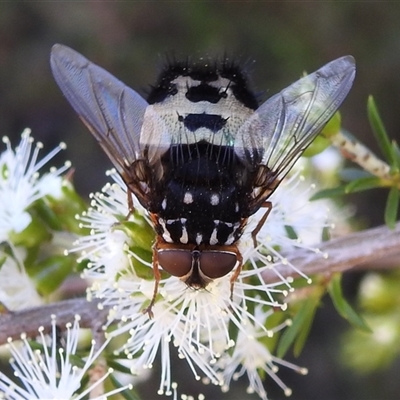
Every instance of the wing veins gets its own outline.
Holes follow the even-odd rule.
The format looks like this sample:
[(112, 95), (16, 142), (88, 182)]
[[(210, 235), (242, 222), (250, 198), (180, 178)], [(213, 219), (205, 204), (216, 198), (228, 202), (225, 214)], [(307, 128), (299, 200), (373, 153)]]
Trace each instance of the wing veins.
[(249, 165), (250, 169), (255, 170), (253, 198), (250, 205), (256, 211), (261, 205), (274, 191), (306, 148), (312, 142), (336, 111), (350, 90), (355, 74), (354, 59), (350, 56), (345, 56), (325, 65), (317, 71), (299, 80), (266, 101), (243, 125), (239, 131), (235, 143), (235, 151), (239, 158)]

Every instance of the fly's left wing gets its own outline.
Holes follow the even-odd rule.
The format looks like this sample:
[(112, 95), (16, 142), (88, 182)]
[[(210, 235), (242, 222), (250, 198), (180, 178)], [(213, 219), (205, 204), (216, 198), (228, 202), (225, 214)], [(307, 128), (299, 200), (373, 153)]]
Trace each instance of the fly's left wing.
[(170, 142), (169, 134), (160, 118), (140, 95), (102, 68), (96, 65), (77, 52), (65, 46), (57, 44), (53, 46), (50, 59), (52, 71), (56, 81), (67, 99), (106, 153), (130, 189), (138, 198), (143, 206), (147, 208), (151, 200), (149, 187), (157, 175), (157, 165), (162, 154), (169, 148)]
[(254, 213), (273, 192), (303, 152), (307, 148), (338, 109), (350, 90), (355, 76), (355, 62), (353, 56), (344, 56), (327, 64), (315, 72), (302, 78), (269, 99), (257, 109), (253, 115), (245, 122), (239, 130), (234, 145), (236, 154), (254, 173), (253, 187), (255, 188), (250, 206)]

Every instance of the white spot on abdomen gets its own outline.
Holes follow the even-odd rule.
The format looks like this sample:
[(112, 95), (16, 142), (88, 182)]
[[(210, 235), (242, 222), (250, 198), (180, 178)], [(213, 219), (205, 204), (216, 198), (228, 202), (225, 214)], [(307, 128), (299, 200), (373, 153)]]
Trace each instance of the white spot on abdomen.
[(219, 195), (214, 193), (215, 194), (212, 194), (210, 199), (211, 205), (215, 206), (219, 204), (220, 200), (220, 196)]
[(186, 244), (188, 243), (188, 236), (187, 231), (185, 226), (183, 224), (182, 229), (182, 234), (179, 240), (180, 240), (181, 243)]
[(211, 245), (216, 245), (218, 243), (217, 234), (218, 230), (217, 232), (217, 227), (215, 227), (212, 232), (209, 243)]
[(202, 234), (198, 233), (196, 235), (196, 241), (197, 245), (200, 245), (202, 241), (203, 237)]
[(227, 245), (231, 245), (235, 240), (234, 234), (232, 232), (228, 237), (224, 244)]
[(188, 236), (186, 227), (186, 223), (187, 219), (185, 218), (181, 218), (180, 220), (182, 228), (182, 234), (179, 240), (180, 240), (181, 243), (186, 244), (188, 243)]
[(173, 241), (167, 228), (166, 225), (165, 221), (161, 218), (159, 218), (158, 221), (161, 226), (163, 230), (162, 236), (165, 241), (169, 243), (173, 243)]
[(190, 192), (186, 192), (184, 196), (183, 202), (186, 204), (190, 204), (193, 203), (193, 196)]

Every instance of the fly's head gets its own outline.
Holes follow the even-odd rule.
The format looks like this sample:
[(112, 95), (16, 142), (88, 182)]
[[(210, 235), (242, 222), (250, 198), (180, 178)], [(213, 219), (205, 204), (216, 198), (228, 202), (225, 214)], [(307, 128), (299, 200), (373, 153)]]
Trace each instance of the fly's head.
[(216, 279), (221, 278), (229, 274), (240, 262), (241, 256), (236, 246), (218, 247), (220, 246), (193, 246), (171, 245), (159, 242), (155, 245), (154, 252), (154, 256), (157, 261), (167, 273), (177, 277), (190, 287), (197, 289), (204, 289), (208, 284)]

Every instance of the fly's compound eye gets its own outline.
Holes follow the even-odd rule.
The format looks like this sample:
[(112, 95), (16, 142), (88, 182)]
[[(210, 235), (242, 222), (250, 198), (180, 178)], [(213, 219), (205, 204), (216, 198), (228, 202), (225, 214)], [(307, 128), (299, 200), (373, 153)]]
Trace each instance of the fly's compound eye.
[(188, 250), (158, 250), (158, 261), (160, 266), (167, 272), (171, 275), (180, 278), (185, 276), (189, 274), (192, 268), (192, 252)]
[(235, 253), (218, 251), (202, 251), (200, 254), (200, 269), (203, 274), (210, 279), (214, 279), (222, 277), (226, 275), (233, 270), (237, 262), (237, 257)]

